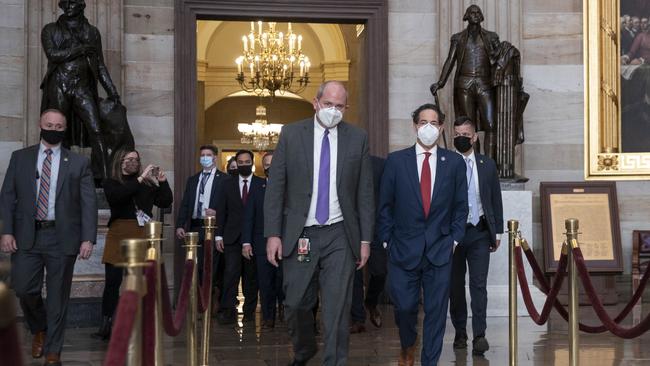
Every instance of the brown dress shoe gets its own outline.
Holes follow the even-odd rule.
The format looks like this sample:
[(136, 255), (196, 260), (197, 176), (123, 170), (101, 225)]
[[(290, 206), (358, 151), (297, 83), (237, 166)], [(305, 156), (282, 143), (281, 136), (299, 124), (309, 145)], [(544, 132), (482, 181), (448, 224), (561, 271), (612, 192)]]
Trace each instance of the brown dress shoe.
[(364, 324), (360, 322), (354, 321), (349, 328), (350, 334), (362, 333), (366, 331), (365, 325)]
[(400, 351), (400, 356), (398, 362), (398, 366), (412, 366), (414, 365), (415, 353), (416, 346), (414, 345)]
[(32, 357), (35, 358), (39, 358), (43, 356), (43, 348), (46, 332), (44, 331), (40, 331), (33, 335), (32, 346)]
[(60, 355), (55, 353), (48, 353), (45, 361), (44, 366), (62, 366), (61, 360), (60, 359)]
[(382, 326), (382, 315), (380, 310), (375, 306), (367, 306), (367, 309), (369, 317), (370, 322), (376, 327), (379, 328)]

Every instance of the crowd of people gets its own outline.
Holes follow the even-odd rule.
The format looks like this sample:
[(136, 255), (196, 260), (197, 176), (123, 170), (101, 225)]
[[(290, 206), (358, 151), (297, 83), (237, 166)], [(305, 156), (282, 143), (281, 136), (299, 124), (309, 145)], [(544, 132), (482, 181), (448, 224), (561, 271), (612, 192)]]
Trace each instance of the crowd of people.
[[(412, 127), (417, 137), (413, 146), (389, 154), (387, 159), (370, 156), (367, 132), (343, 121), (348, 98), (344, 84), (332, 80), (321, 85), (313, 101), (315, 115), (283, 127), (276, 149), (262, 156), (263, 177), (253, 174), (255, 154), (240, 149), (221, 172), (215, 145), (200, 146), (197, 156), (202, 169), (187, 180), (174, 227), (178, 246), (189, 230), (202, 234), (203, 219), (208, 215), (217, 217), (214, 271), (199, 276), (213, 276), (215, 285), (213, 314), (221, 326), (236, 323), (240, 282), (244, 294), (242, 322), (254, 321), (259, 303), (262, 328), (270, 332), (278, 321), (286, 321), (293, 346), (293, 365), (305, 365), (317, 352), (316, 333), (323, 333), (322, 364), (346, 365), (350, 333), (364, 332), (366, 316), (376, 328), (385, 324), (378, 306), (384, 289), (388, 290), (401, 343), (399, 365), (413, 365), (417, 346), (417, 319), (421, 302), (424, 310), (421, 365), (436, 365), (440, 356), (448, 309), (455, 329), (454, 349), (468, 348), (465, 278), (468, 268), (472, 314), (472, 351), (479, 356), (490, 348), (486, 337), (487, 277), (490, 253), (498, 248), (503, 227), (500, 186), (495, 161), (473, 150), (478, 138), (474, 121), (462, 116), (453, 121), (454, 151), (437, 147), (446, 118), (437, 105), (423, 104), (412, 113)], [(0, 219), (4, 222), (0, 244), (3, 252), (11, 253), (12, 283), (33, 338), (32, 357), (46, 356), (45, 365), (59, 365), (74, 262), (91, 256), (97, 233), (97, 203), (89, 160), (60, 146), (66, 127), (65, 115), (56, 110), (45, 110), (40, 118), (41, 142), (13, 153), (0, 194)], [(143, 225), (151, 219), (153, 207), (170, 208), (173, 198), (165, 172), (156, 165), (143, 165), (136, 149), (116, 152), (110, 177), (101, 182), (111, 211), (103, 257), (106, 273), (102, 305), (103, 322), (93, 338), (109, 339), (123, 271), (114, 265), (122, 260), (118, 248), (120, 239), (143, 236)], [(44, 270), (47, 287), (47, 304), (41, 298)], [(368, 280), (364, 287), (363, 267), (368, 267)], [(202, 269), (203, 256), (200, 250), (198, 269)]]

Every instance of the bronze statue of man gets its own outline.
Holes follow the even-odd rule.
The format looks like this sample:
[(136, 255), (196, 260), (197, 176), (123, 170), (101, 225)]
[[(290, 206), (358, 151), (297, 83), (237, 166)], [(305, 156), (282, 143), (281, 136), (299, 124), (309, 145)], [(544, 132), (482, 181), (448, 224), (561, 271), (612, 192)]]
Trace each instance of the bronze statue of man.
[(453, 95), (455, 116), (467, 116), (473, 121), (478, 121), (478, 129), (485, 131), (484, 146), (484, 153), (493, 159), (496, 155), (496, 106), (494, 88), (494, 76), (492, 71), (500, 44), (498, 34), (481, 28), (481, 23), (484, 19), (481, 9), (476, 5), (471, 5), (466, 10), (463, 20), (469, 22), (466, 29), (452, 36), (449, 54), (443, 66), (439, 81), (431, 85), (430, 90), (433, 95), (446, 84), (454, 65), (456, 66)]
[(70, 134), (66, 138), (66, 145), (75, 145), (84, 146), (86, 140), (93, 150), (91, 154), (93, 172), (96, 180), (106, 177), (109, 170), (109, 153), (102, 134), (98, 104), (100, 100), (98, 94), (97, 85), (99, 81), (113, 103), (119, 104), (119, 96), (109, 74), (103, 58), (101, 39), (98, 29), (90, 24), (84, 14), (85, 4), (84, 0), (60, 0), (58, 4), (64, 13), (55, 22), (47, 24), (43, 29), (41, 35), (42, 46), (48, 60), (48, 68), (41, 86), (43, 93), (41, 109), (55, 108), (63, 112), (67, 117)]

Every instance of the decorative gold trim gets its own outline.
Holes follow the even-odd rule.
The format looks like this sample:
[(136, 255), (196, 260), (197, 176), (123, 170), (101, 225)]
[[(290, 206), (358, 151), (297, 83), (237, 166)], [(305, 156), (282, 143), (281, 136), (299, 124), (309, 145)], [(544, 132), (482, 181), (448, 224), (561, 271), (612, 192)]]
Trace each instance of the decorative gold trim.
[(584, 158), (585, 180), (639, 180), (650, 179), (650, 151), (646, 153), (620, 153), (621, 142), (620, 129), (621, 114), (620, 105), (621, 86), (620, 75), (620, 20), (620, 0), (598, 0), (594, 1), (583, 1), (584, 71), (585, 93), (584, 108), (585, 128), (585, 154)]

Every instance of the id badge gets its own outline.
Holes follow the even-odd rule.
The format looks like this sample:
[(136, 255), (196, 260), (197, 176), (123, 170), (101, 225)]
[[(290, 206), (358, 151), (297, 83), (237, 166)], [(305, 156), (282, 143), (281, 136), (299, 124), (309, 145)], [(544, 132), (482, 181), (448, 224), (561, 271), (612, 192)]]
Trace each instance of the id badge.
[(137, 210), (136, 212), (136, 216), (138, 223), (138, 224), (140, 227), (144, 227), (146, 223), (147, 223), (152, 220), (151, 219), (148, 215), (141, 210)]
[(308, 255), (310, 250), (310, 242), (309, 238), (302, 237), (298, 239), (298, 243), (297, 254), (300, 255)]

